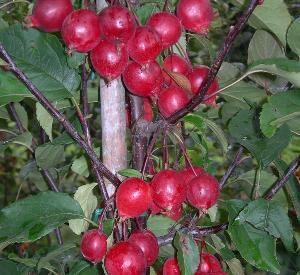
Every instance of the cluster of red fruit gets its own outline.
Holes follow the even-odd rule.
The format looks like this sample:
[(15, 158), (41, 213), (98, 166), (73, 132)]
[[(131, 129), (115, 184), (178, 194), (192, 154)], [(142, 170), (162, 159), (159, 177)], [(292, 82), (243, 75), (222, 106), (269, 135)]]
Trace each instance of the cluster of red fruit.
[[(216, 203), (219, 196), (219, 185), (217, 180), (212, 176), (208, 174), (200, 167), (192, 167), (179, 172), (172, 170), (165, 170), (161, 171), (155, 175), (150, 184), (138, 178), (130, 178), (124, 181), (118, 188), (116, 194), (116, 205), (119, 215), (123, 219), (132, 218), (136, 218), (151, 209), (152, 214), (157, 214), (161, 212), (166, 215), (176, 219), (180, 218), (181, 214), (182, 204), (186, 201), (198, 209), (207, 209)], [(155, 235), (149, 230), (137, 230), (131, 233), (128, 241), (119, 242), (112, 246), (107, 253), (106, 236), (97, 230), (90, 230), (84, 234), (81, 245), (81, 250), (84, 257), (94, 263), (100, 262), (106, 253), (104, 264), (109, 275), (120, 274), (143, 274), (147, 266), (151, 266), (156, 260), (158, 256), (159, 250), (157, 239)], [(206, 274), (224, 274), (217, 259), (214, 256), (207, 253), (201, 253), (201, 262), (195, 275)], [(164, 265), (163, 270), (163, 275), (180, 274), (178, 264), (175, 259), (168, 259)]]
[(217, 180), (212, 176), (208, 174), (200, 167), (192, 167), (179, 172), (172, 170), (163, 170), (157, 173), (149, 184), (141, 179), (135, 178), (129, 178), (122, 183), (117, 190), (116, 195), (116, 205), (120, 216), (124, 218), (135, 218), (147, 211), (150, 210), (153, 215), (161, 213), (177, 221), (181, 217), (182, 205), (186, 200), (191, 205), (199, 209), (207, 209), (214, 205), (217, 201), (219, 196), (219, 185)]
[[(182, 26), (188, 30), (202, 34), (207, 33), (210, 24), (213, 19), (213, 11), (209, 0), (180, 0), (177, 7), (177, 16), (168, 12), (159, 12), (152, 15), (148, 20), (145, 26), (141, 26), (136, 23), (135, 16), (125, 7), (117, 5), (110, 6), (104, 9), (97, 15), (95, 11), (85, 9), (73, 10), (71, 0), (37, 0), (34, 6), (32, 14), (26, 18), (27, 27), (36, 27), (47, 32), (55, 32), (60, 31), (69, 53), (75, 51), (85, 53), (90, 53), (90, 59), (93, 66), (100, 76), (110, 81), (122, 75), (124, 84), (130, 92), (138, 96), (149, 97), (156, 100), (160, 111), (163, 116), (168, 117), (186, 105), (193, 94), (197, 94), (198, 90), (208, 73), (209, 68), (205, 66), (192, 67), (189, 61), (176, 54), (171, 54), (166, 57), (161, 68), (155, 59), (160, 55), (162, 51), (169, 48), (178, 41), (181, 35)], [(188, 91), (177, 85), (175, 81), (169, 76), (173, 73), (183, 76), (190, 82), (192, 91)], [(207, 94), (212, 94), (219, 89), (216, 80), (211, 86)], [(204, 103), (212, 105), (217, 97), (213, 96)]]
[[(81, 251), (84, 257), (95, 264), (101, 261), (105, 255), (104, 265), (106, 270), (109, 275), (141, 275), (145, 273), (146, 267), (153, 265), (158, 256), (159, 248), (156, 236), (150, 230), (137, 230), (131, 233), (128, 241), (121, 241), (114, 245), (107, 251), (107, 236), (97, 229), (96, 229), (85, 232), (81, 242)], [(203, 251), (200, 256), (200, 263), (198, 268), (194, 275), (203, 275), (208, 274), (221, 275), (225, 275), (217, 258), (210, 254)], [(169, 258), (164, 264), (162, 270), (162, 275), (180, 275), (180, 269), (176, 258)]]

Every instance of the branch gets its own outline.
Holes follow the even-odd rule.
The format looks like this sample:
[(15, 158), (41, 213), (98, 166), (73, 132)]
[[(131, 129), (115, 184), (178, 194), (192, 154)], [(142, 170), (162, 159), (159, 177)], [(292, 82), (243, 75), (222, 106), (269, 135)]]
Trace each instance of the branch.
[(220, 189), (222, 189), (227, 181), (229, 179), (236, 167), (240, 164), (240, 160), (243, 153), (244, 149), (241, 145), (232, 163), (229, 167), (228, 169), (220, 181), (219, 184)]
[(300, 165), (300, 156), (297, 157), (297, 158), (292, 161), (285, 173), (280, 179), (278, 179), (274, 185), (267, 193), (264, 197), (265, 199), (270, 200), (274, 197), (279, 190), (287, 183), (290, 177), (291, 176), (292, 176)]
[(16, 65), (2, 44), (0, 42), (0, 52), (4, 61), (6, 61), (10, 67), (10, 69), (16, 76), (28, 89), (36, 98), (44, 108), (48, 111), (50, 115), (57, 119), (67, 132), (78, 144), (87, 154), (90, 158), (95, 164), (100, 173), (102, 174), (110, 181), (116, 186), (120, 184), (120, 180), (105, 167), (102, 162), (100, 162), (97, 156), (93, 150), (82, 138), (73, 126), (61, 112), (57, 109), (54, 106), (38, 89), (32, 82)]
[(197, 95), (192, 98), (188, 105), (175, 113), (167, 119), (168, 123), (175, 124), (179, 120), (197, 107), (203, 101), (206, 94), (209, 88), (216, 77), (219, 70), (233, 43), (238, 35), (242, 30), (245, 26), (249, 18), (258, 4), (259, 0), (251, 0), (250, 4), (245, 11), (238, 20), (235, 26), (231, 27), (227, 36), (224, 41), (223, 45), (219, 51), (217, 56), (213, 63), (206, 79), (202, 84)]

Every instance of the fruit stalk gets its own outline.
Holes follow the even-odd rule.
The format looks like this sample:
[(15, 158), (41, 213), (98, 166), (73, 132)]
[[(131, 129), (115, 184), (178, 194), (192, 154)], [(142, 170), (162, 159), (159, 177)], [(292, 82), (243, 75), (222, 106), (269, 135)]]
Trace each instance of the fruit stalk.
[(78, 132), (66, 117), (45, 97), (42, 93), (23, 72), (19, 69), (6, 50), (4, 46), (0, 42), (0, 50), (1, 58), (7, 63), (10, 70), (28, 89), (31, 93), (40, 103), (48, 112), (51, 116), (58, 120), (63, 127), (66, 131), (77, 143), (87, 154), (90, 158), (95, 164), (100, 173), (102, 174), (116, 186), (120, 184), (120, 180), (111, 172), (105, 167), (101, 161), (99, 161), (98, 157), (93, 150), (82, 138)]

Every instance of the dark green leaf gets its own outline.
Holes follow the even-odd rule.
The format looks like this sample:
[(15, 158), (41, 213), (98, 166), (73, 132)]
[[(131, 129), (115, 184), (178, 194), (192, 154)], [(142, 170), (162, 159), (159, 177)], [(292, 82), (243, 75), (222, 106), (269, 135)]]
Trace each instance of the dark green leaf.
[(271, 137), (275, 134), (277, 129), (285, 123), (287, 123), (291, 130), (299, 134), (300, 134), (300, 126), (299, 122), (300, 112), (300, 90), (294, 90), (283, 93), (279, 93), (272, 95), (269, 99), (268, 103), (264, 104), (260, 117), (260, 125), (261, 129), (265, 136)]
[(78, 261), (68, 274), (69, 275), (98, 275), (97, 267), (93, 266), (87, 262), (83, 261)]
[(44, 169), (46, 169), (54, 167), (58, 164), (64, 161), (65, 161), (64, 150), (64, 146), (62, 145), (53, 145), (49, 143), (37, 147), (35, 151), (35, 155), (36, 161), (38, 166)]
[(72, 171), (78, 174), (83, 176), (84, 177), (88, 177), (89, 175), (89, 170), (88, 163), (85, 157), (86, 156), (81, 156), (80, 158), (76, 159), (73, 163), (71, 167)]
[(107, 219), (103, 221), (103, 232), (108, 236), (110, 236), (112, 233), (113, 228), (114, 224), (114, 220), (112, 219)]
[(34, 241), (44, 236), (49, 233), (55, 228), (71, 219), (81, 218), (85, 217), (79, 203), (66, 194), (62, 193), (44, 192), (37, 195), (28, 197), (24, 199), (17, 201), (2, 209), (0, 213), (0, 240), (1, 242), (0, 247), (3, 248), (11, 243), (18, 242), (29, 242)]
[(184, 117), (184, 121), (191, 124), (197, 128), (197, 130), (201, 131), (204, 130), (204, 122), (202, 117), (196, 114), (188, 114), (188, 115)]
[(0, 274), (3, 275), (20, 275), (22, 274), (18, 266), (15, 262), (7, 260), (0, 260)]
[(269, 234), (264, 231), (257, 229), (248, 223), (243, 223), (237, 218), (238, 212), (239, 214), (247, 203), (240, 201), (236, 200), (232, 200), (227, 202), (227, 208), (229, 212), (230, 222), (228, 230), (231, 239), (240, 253), (243, 258), (251, 264), (256, 267), (260, 269), (266, 271), (270, 271), (279, 274), (280, 268), (275, 253), (276, 249), (275, 245), (275, 241)]
[(21, 145), (26, 147), (30, 150), (31, 150), (32, 138), (32, 136), (30, 132), (26, 132), (17, 136), (5, 141), (1, 141), (0, 144), (0, 153), (3, 149), (4, 151), (8, 145), (12, 144), (16, 144)]
[(32, 268), (35, 268), (37, 266), (38, 260), (39, 259), (29, 258), (21, 258), (14, 254), (10, 254), (9, 253), (8, 258), (11, 260), (15, 262), (17, 262)]
[(65, 52), (61, 43), (57, 37), (51, 34), (44, 33), (34, 29), (25, 29), (20, 24), (10, 26), (10, 27), (0, 32), (0, 40), (9, 53), (17, 64), (48, 99), (52, 101), (70, 97), (77, 89), (80, 82), (80, 78), (78, 72), (68, 66)]
[(281, 205), (274, 201), (268, 201), (263, 199), (259, 199), (249, 203), (240, 213), (236, 219), (238, 219), (240, 223), (248, 223), (258, 229), (263, 230), (267, 232), (278, 239), (280, 237), (288, 251), (294, 251), (293, 244), (293, 230), (286, 212)]
[(67, 61), (70, 68), (77, 69), (80, 65), (84, 64), (85, 58), (86, 58), (86, 54), (75, 52), (74, 52), (68, 57)]
[(272, 138), (268, 138), (264, 137), (260, 131), (259, 121), (255, 110), (242, 110), (232, 119), (229, 125), (229, 129), (230, 133), (235, 139), (238, 143), (246, 147), (263, 167), (267, 166), (270, 163), (276, 158), (289, 143), (290, 139), (290, 132), (287, 126), (282, 126)]
[(0, 98), (0, 106), (5, 105), (11, 102), (17, 102), (21, 101), (24, 97), (32, 97), (30, 93), (25, 87), (15, 76), (8, 72), (6, 72), (0, 71), (0, 91), (1, 89)]
[(141, 7), (139, 7), (136, 11), (136, 13), (142, 24), (145, 24), (150, 16), (154, 13), (160, 11), (159, 7), (154, 3), (148, 3), (150, 4), (146, 4)]
[(193, 238), (189, 235), (184, 234), (179, 232), (177, 232), (174, 239), (174, 244), (177, 250), (177, 258), (179, 265), (181, 273), (181, 274), (186, 275), (194, 274), (197, 270), (200, 262), (200, 259), (198, 247), (196, 243)]
[(45, 268), (49, 270), (48, 267), (51, 266), (50, 263), (51, 261), (56, 260), (61, 256), (64, 255), (72, 250), (77, 249), (77, 245), (73, 243), (68, 243), (70, 244), (65, 244), (50, 252), (45, 256), (40, 258), (37, 265), (38, 270)]

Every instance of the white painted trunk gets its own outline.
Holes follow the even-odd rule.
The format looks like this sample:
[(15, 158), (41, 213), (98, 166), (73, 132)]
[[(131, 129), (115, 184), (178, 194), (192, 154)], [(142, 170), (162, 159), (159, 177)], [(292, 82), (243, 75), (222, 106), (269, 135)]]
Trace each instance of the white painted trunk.
[[(127, 159), (126, 136), (125, 102), (125, 90), (120, 78), (116, 79), (107, 84), (102, 78), (100, 82), (101, 116), (102, 138), (102, 150), (103, 162), (106, 167), (114, 173), (127, 167)], [(113, 185), (106, 180), (106, 184), (109, 196), (113, 195), (115, 190)], [(105, 0), (97, 0), (97, 10), (99, 11), (107, 5)]]

